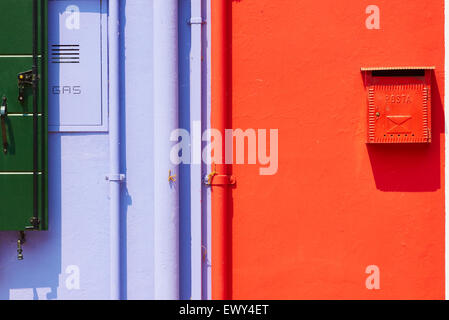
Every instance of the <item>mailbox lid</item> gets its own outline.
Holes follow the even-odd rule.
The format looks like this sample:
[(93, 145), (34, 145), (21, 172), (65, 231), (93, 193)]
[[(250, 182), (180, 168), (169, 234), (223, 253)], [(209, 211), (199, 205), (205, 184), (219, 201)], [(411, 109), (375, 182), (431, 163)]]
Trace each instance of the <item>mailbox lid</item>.
[(384, 68), (361, 68), (365, 75), (365, 85), (367, 89), (368, 120), (367, 143), (431, 143), (431, 73), (434, 67), (394, 67)]

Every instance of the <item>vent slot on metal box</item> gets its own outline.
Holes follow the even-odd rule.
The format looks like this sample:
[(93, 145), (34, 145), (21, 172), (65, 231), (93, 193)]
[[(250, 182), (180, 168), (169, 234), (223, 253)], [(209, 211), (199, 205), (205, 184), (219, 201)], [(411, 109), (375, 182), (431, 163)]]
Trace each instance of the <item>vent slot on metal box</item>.
[(80, 46), (77, 44), (55, 44), (51, 46), (51, 62), (54, 63), (79, 63), (80, 61)]

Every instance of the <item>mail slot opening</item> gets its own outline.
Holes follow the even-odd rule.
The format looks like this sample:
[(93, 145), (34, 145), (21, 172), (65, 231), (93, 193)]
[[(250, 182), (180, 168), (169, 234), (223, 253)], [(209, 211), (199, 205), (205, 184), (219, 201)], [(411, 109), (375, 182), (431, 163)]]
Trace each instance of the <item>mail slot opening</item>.
[(375, 77), (424, 77), (425, 75), (425, 70), (421, 69), (411, 69), (409, 70), (376, 70), (372, 71), (372, 76)]

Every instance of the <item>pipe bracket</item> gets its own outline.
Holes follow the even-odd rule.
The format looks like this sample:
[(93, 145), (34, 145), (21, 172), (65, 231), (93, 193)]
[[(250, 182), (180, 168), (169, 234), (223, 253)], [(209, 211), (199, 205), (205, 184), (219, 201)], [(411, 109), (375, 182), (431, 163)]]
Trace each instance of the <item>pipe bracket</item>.
[(105, 177), (107, 179), (105, 180), (112, 181), (116, 181), (123, 182), (125, 179), (125, 174), (110, 174)]
[(210, 186), (227, 185), (235, 185), (236, 183), (236, 177), (233, 175), (224, 175), (217, 174), (213, 175), (208, 175), (204, 178), (204, 182), (205, 184)]
[(206, 24), (206, 20), (205, 20), (201, 17), (193, 17), (188, 20), (188, 24), (192, 25), (195, 24)]

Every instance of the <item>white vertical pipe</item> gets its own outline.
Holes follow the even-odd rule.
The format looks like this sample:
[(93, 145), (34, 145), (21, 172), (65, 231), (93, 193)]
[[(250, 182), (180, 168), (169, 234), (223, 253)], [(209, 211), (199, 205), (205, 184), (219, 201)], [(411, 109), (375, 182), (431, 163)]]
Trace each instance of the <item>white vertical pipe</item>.
[(202, 0), (191, 0), (191, 17), (190, 21), (191, 31), (190, 70), (190, 105), (191, 135), (192, 139), (191, 143), (192, 161), (190, 168), (191, 216), (191, 299), (198, 300), (202, 299), (202, 203), (201, 199), (202, 193), (201, 148), (202, 90), (202, 27), (203, 23), (202, 12)]
[(110, 165), (109, 181), (110, 185), (110, 298), (116, 300), (120, 299), (120, 187), (121, 177), (120, 179), (119, 120), (120, 105), (119, 98), (119, 33), (119, 0), (109, 0), (108, 36), (109, 54), (109, 135)]
[(155, 168), (154, 177), (154, 190), (155, 194), (154, 207), (154, 267), (155, 299), (179, 299), (179, 181), (169, 182), (169, 172), (179, 180), (178, 167), (170, 161), (170, 151), (171, 147), (170, 138), (170, 132), (178, 127), (178, 0), (154, 0), (153, 17), (154, 29), (154, 64), (153, 68), (154, 82), (154, 161)]

